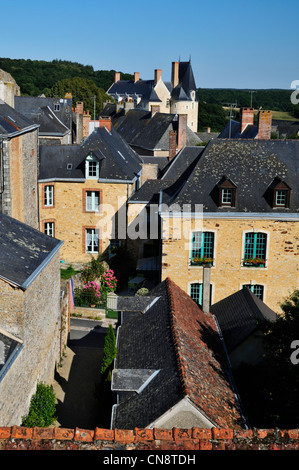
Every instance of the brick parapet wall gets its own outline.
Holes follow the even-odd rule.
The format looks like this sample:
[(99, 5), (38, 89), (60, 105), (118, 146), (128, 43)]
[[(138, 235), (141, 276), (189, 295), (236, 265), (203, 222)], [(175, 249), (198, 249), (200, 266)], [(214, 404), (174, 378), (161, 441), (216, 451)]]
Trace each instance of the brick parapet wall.
[(299, 429), (284, 430), (274, 429), (260, 429), (244, 430), (222, 429), (215, 428), (209, 429), (194, 428), (190, 429), (181, 429), (177, 428), (169, 429), (155, 429), (112, 430), (97, 428), (93, 430), (58, 428), (27, 428), (18, 426), (0, 427), (0, 450), (126, 450), (173, 450), (185, 451), (196, 450), (299, 450)]

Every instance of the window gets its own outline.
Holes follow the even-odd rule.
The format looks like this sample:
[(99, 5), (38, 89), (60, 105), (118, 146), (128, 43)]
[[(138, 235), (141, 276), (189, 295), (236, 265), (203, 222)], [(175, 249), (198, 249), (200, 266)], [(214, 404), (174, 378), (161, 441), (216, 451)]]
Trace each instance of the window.
[(60, 104), (54, 104), (54, 111), (60, 111)]
[(98, 159), (91, 154), (86, 158), (86, 178), (89, 179), (98, 179), (99, 177), (99, 163)]
[(236, 194), (236, 186), (225, 174), (217, 185), (218, 187), (219, 196), (218, 194), (218, 206), (221, 207), (233, 207), (235, 206)]
[(275, 205), (277, 206), (281, 206), (286, 207), (287, 197), (287, 191), (285, 190), (277, 190), (275, 193)]
[(255, 295), (261, 300), (263, 301), (264, 291), (264, 287), (265, 286), (256, 284), (256, 285), (247, 284), (242, 286), (247, 288)]
[(243, 262), (244, 266), (265, 267), (266, 259), (267, 238), (267, 234), (263, 233), (258, 233), (251, 232), (245, 234), (244, 258)]
[(99, 212), (100, 200), (100, 195), (99, 191), (86, 191), (86, 211), (97, 212)]
[(209, 264), (213, 264), (214, 252), (214, 232), (194, 232), (192, 235), (191, 258), (191, 264), (196, 265)]
[[(192, 283), (190, 286), (190, 296), (197, 304), (202, 306), (203, 285), (202, 283), (201, 283)], [(210, 304), (211, 306), (212, 292), (212, 287), (210, 284)]]
[(44, 233), (49, 236), (54, 237), (55, 231), (55, 226), (54, 222), (45, 222), (44, 225)]
[(87, 253), (98, 253), (99, 251), (99, 231), (96, 229), (86, 229), (85, 232), (85, 248)]
[(44, 206), (47, 207), (53, 207), (54, 205), (54, 186), (52, 185), (46, 185), (44, 188)]

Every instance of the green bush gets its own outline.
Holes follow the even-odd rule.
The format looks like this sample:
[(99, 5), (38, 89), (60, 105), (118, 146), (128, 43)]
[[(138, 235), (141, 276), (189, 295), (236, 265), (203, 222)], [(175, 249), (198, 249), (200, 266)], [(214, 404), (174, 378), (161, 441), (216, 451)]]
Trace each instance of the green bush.
[(28, 414), (22, 418), (22, 426), (29, 427), (47, 427), (53, 424), (56, 420), (55, 411), (56, 413), (56, 397), (52, 385), (46, 385), (43, 383), (38, 383), (37, 386), (36, 393), (32, 396), (31, 400), (30, 407)]
[(114, 332), (112, 325), (109, 325), (105, 338), (104, 350), (101, 368), (101, 373), (102, 375), (107, 374), (108, 380), (111, 378), (110, 370), (109, 369), (116, 355), (117, 350), (116, 349), (116, 340)]

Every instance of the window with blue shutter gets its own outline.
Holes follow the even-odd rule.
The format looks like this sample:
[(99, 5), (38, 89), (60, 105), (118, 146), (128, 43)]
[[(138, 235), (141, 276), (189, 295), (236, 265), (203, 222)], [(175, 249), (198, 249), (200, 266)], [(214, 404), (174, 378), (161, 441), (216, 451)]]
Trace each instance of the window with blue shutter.
[[(190, 286), (190, 296), (198, 305), (202, 306), (203, 285), (202, 283), (201, 283), (192, 283)], [(212, 292), (212, 285), (210, 285), (210, 304), (211, 306)]]

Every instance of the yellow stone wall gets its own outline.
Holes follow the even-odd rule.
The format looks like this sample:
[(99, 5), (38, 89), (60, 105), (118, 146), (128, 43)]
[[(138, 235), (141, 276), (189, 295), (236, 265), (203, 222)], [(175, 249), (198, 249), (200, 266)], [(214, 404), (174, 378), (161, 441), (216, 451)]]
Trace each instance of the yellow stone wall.
[[(87, 180), (83, 183), (65, 182), (44, 183), (40, 182), (39, 187), (40, 209), (40, 229), (44, 232), (44, 225), (45, 221), (55, 221), (55, 237), (65, 242), (60, 251), (61, 255), (61, 259), (68, 263), (87, 263), (90, 259), (90, 254), (85, 253), (85, 228), (100, 228), (100, 252), (104, 252), (108, 248), (112, 230), (115, 215), (121, 206), (122, 211), (126, 210), (126, 202), (133, 189), (133, 185), (125, 183), (116, 184), (114, 183), (99, 183), (94, 180)], [(84, 209), (84, 190), (88, 190), (86, 189), (101, 191), (101, 204), (102, 210), (99, 212), (86, 212)], [(49, 208), (45, 208), (43, 202), (44, 186), (48, 184), (54, 184), (54, 207)]]
[[(272, 220), (252, 220), (248, 219), (240, 220), (224, 219), (217, 219), (203, 220), (203, 231), (214, 231), (215, 237), (214, 254), (215, 258), (214, 265), (211, 269), (212, 303), (217, 302), (241, 289), (243, 284), (260, 284), (264, 286), (264, 301), (270, 308), (279, 313), (279, 306), (282, 302), (299, 284), (298, 262), (299, 246), (299, 240), (298, 223), (290, 221)], [(175, 240), (175, 231), (169, 226), (169, 238), (163, 240), (162, 255), (162, 280), (169, 276), (179, 287), (189, 293), (190, 284), (194, 282), (202, 283), (203, 267), (189, 266), (190, 250), (190, 242), (182, 236), (183, 230), (180, 226)], [(267, 247), (267, 263), (265, 268), (243, 267), (241, 261), (243, 257), (244, 233), (247, 231), (266, 232), (268, 236)], [(190, 224), (190, 240), (194, 224)]]

